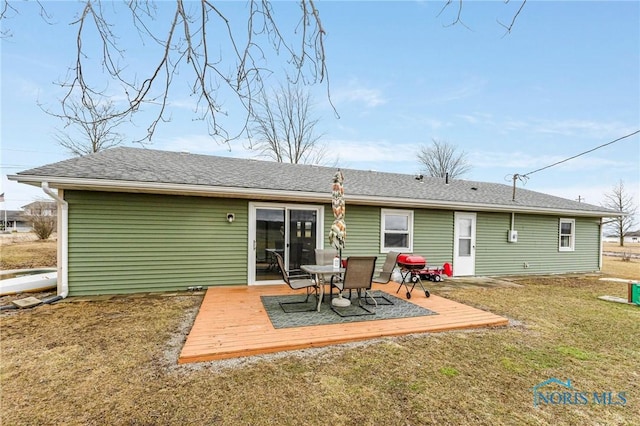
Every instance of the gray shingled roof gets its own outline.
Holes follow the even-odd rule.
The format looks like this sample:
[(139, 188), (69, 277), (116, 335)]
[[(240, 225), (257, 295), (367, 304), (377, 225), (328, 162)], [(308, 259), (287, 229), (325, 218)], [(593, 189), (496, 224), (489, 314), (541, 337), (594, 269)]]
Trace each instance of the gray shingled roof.
[[(161, 183), (178, 187), (185, 185), (207, 188), (223, 187), (245, 193), (252, 190), (274, 194), (274, 199), (278, 199), (277, 193), (315, 193), (330, 200), (330, 185), (337, 168), (192, 154), (126, 147), (119, 147), (97, 153), (67, 160), (24, 171), (9, 178), (32, 184), (44, 181), (52, 181), (51, 185), (63, 188), (67, 186), (77, 187), (84, 180), (90, 180), (94, 184), (101, 181), (110, 182), (135, 182), (141, 185)], [(596, 216), (610, 216), (616, 213), (601, 207), (578, 202), (520, 188), (517, 189), (516, 201), (512, 201), (512, 187), (506, 184), (457, 180), (446, 184), (443, 179), (426, 177), (421, 182), (412, 175), (347, 169), (342, 169), (345, 177), (345, 199), (355, 203), (379, 199), (382, 206), (393, 200), (393, 205), (401, 205), (403, 199), (408, 207), (412, 204), (472, 209), (475, 205), (480, 210), (495, 210), (570, 212)]]

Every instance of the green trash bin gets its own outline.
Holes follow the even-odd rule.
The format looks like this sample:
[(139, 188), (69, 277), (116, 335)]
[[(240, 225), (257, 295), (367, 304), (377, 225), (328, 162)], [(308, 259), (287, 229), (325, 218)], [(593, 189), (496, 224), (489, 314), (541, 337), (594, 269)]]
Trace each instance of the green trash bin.
[(636, 283), (630, 283), (630, 302), (640, 305), (640, 284)]

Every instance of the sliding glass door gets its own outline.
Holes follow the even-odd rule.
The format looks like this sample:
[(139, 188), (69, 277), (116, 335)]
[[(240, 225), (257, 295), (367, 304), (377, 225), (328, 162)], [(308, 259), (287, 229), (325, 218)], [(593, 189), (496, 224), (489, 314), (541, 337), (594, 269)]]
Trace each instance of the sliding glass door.
[(322, 245), (322, 232), (323, 226), (322, 219), (324, 210), (322, 206), (309, 206), (250, 203), (249, 254), (249, 284), (267, 284), (277, 282), (282, 282), (281, 274), (276, 261), (276, 253), (283, 257), (287, 269), (299, 268), (303, 264), (309, 264), (314, 262), (315, 254), (314, 250)]
[(253, 244), (255, 248), (254, 254), (255, 258), (253, 267), (255, 280), (262, 281), (273, 279), (278, 270), (275, 253), (284, 256), (285, 238), (285, 210), (274, 208), (258, 208), (255, 212), (255, 235), (253, 239)]

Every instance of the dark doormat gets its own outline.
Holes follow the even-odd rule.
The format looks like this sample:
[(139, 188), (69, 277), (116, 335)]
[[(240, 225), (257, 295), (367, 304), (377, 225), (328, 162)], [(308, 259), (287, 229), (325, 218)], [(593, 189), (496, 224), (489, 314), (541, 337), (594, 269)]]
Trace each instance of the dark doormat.
[[(280, 306), (280, 302), (303, 302), (306, 295), (261, 296), (261, 300), (274, 328), (284, 328), (299, 327), (345, 323), (415, 317), (421, 316), (436, 315), (437, 313), (381, 291), (372, 291), (373, 296), (384, 296), (391, 301), (394, 305), (379, 305), (375, 310), (375, 315), (361, 315), (350, 317), (342, 317), (332, 311), (328, 303), (322, 303), (320, 312), (314, 311), (308, 312), (317, 303), (315, 297), (310, 297), (308, 303), (299, 305), (295, 308), (301, 312), (285, 313)], [(349, 314), (348, 310), (353, 310), (354, 315), (363, 312), (357, 305), (357, 299), (354, 295), (352, 299), (352, 305), (348, 308), (340, 308), (342, 312)]]

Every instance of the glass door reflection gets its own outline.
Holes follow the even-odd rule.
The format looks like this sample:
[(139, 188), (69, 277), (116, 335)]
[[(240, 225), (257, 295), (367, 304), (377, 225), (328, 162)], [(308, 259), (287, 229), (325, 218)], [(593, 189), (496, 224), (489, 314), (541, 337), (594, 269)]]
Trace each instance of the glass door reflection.
[(262, 281), (275, 280), (282, 277), (281, 276), (276, 260), (275, 253), (281, 254), (286, 260), (285, 249), (285, 238), (286, 234), (285, 225), (285, 216), (286, 210), (283, 208), (258, 208), (256, 211), (256, 228), (255, 243), (256, 249), (255, 272), (256, 281)]
[(299, 269), (301, 265), (314, 263), (316, 243), (317, 239), (317, 210), (311, 210), (293, 209), (288, 211), (289, 221), (289, 228), (288, 263), (290, 268), (295, 269)]

